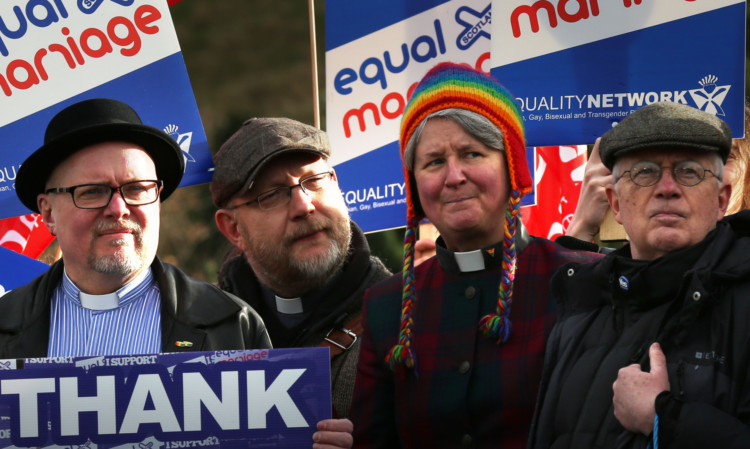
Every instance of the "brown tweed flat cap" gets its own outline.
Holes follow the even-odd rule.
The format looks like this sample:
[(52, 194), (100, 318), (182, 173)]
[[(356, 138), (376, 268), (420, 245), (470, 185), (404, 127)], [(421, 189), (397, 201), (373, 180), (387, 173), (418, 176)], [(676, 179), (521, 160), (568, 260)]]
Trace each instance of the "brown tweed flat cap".
[(641, 108), (631, 114), (602, 136), (599, 148), (601, 158), (605, 166), (611, 170), (619, 157), (634, 151), (648, 149), (684, 149), (704, 152), (717, 151), (725, 163), (731, 148), (732, 137), (730, 128), (724, 121), (715, 116), (686, 105), (669, 102), (659, 102)]
[(245, 192), (250, 189), (261, 168), (272, 159), (282, 154), (293, 152), (306, 152), (318, 155), (327, 160), (331, 153), (330, 143), (327, 134), (322, 130), (288, 118), (253, 118), (246, 121), (221, 147), (213, 159), (215, 167), (210, 189), (214, 204), (220, 208), (225, 207), (230, 199), (241, 192)]

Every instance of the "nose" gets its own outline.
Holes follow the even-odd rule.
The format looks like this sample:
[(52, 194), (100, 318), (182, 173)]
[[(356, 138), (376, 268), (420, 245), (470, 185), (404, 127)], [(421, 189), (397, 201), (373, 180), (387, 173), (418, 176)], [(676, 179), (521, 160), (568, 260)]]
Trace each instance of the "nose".
[(289, 212), (292, 219), (305, 217), (315, 211), (315, 206), (313, 202), (313, 196), (310, 192), (306, 192), (301, 186), (296, 186), (296, 188), (292, 188), (290, 192)]
[(457, 186), (465, 182), (466, 178), (463, 171), (463, 168), (459, 161), (455, 158), (448, 158), (446, 162), (446, 175), (445, 182), (446, 186)]
[(119, 219), (119, 218), (127, 216), (131, 213), (128, 205), (125, 202), (119, 190), (114, 192), (107, 206), (103, 209), (106, 216), (111, 216)]
[(668, 199), (680, 196), (682, 192), (681, 185), (677, 183), (671, 169), (662, 169), (661, 177), (655, 186), (654, 194), (658, 197)]

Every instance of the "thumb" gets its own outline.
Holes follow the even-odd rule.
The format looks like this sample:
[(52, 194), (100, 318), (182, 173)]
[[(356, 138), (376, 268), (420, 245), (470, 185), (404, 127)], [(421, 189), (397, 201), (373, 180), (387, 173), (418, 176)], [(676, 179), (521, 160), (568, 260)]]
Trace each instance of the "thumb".
[(659, 343), (653, 343), (650, 347), (649, 351), (650, 367), (650, 373), (655, 374), (659, 374), (666, 373), (666, 358), (660, 347)]

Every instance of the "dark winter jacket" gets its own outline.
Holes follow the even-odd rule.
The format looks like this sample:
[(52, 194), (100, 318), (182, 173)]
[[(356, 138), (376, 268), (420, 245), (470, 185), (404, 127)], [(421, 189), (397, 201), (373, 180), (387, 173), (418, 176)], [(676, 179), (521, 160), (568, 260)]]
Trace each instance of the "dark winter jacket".
[(570, 264), (562, 268), (553, 279), (551, 286), (560, 314), (547, 346), (544, 373), (529, 448), (646, 448), (648, 437), (627, 432), (614, 417), (612, 386), (620, 369), (636, 362), (648, 371), (648, 347), (658, 341), (666, 355), (671, 392), (659, 396), (655, 402), (659, 418), (658, 435), (660, 448), (750, 448), (750, 305), (750, 210), (725, 218), (701, 243), (650, 261), (633, 261), (628, 245), (596, 263), (586, 265)]
[[(174, 266), (162, 263), (157, 257), (151, 265), (153, 274), (159, 285), (161, 300), (162, 352), (175, 352), (270, 348), (271, 344), (263, 322), (254, 310), (234, 296), (226, 293), (211, 284), (191, 278)], [(49, 340), (51, 301), (54, 290), (62, 279), (64, 267), (61, 259), (51, 266), (49, 270), (26, 285), (13, 290), (0, 298), (0, 358), (46, 357)], [(194, 344), (190, 347), (178, 347), (175, 343), (179, 341), (189, 341)]]
[[(226, 261), (220, 272), (218, 281), (221, 288), (238, 296), (249, 303), (264, 319), (272, 342), (276, 348), (299, 347), (312, 347), (320, 345), (331, 330), (338, 330), (361, 314), (364, 294), (369, 287), (390, 275), (380, 260), (370, 254), (370, 250), (363, 233), (355, 223), (351, 221), (352, 235), (349, 254), (341, 273), (335, 277), (335, 283), (322, 288), (326, 291), (324, 302), (315, 305), (315, 312), (307, 319), (294, 328), (288, 328), (283, 325), (275, 310), (270, 308), (262, 298), (261, 284), (243, 254)], [(348, 417), (353, 389), (360, 343), (358, 339), (349, 349), (335, 356), (331, 361), (331, 370), (333, 401), (334, 409), (338, 417)]]

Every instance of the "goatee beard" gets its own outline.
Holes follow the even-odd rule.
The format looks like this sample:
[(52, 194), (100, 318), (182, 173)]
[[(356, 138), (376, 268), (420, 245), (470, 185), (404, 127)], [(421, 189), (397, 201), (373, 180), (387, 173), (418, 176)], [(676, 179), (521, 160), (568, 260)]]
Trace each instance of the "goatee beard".
[(120, 222), (101, 222), (94, 228), (93, 232), (97, 234), (111, 230), (120, 229), (128, 229), (133, 237), (133, 247), (131, 248), (127, 239), (118, 239), (110, 242), (111, 246), (120, 247), (113, 255), (97, 257), (92, 250), (88, 259), (89, 266), (95, 271), (102, 274), (126, 276), (131, 274), (141, 269), (144, 265), (143, 254), (143, 232), (142, 228), (138, 223), (131, 221), (122, 221)]

